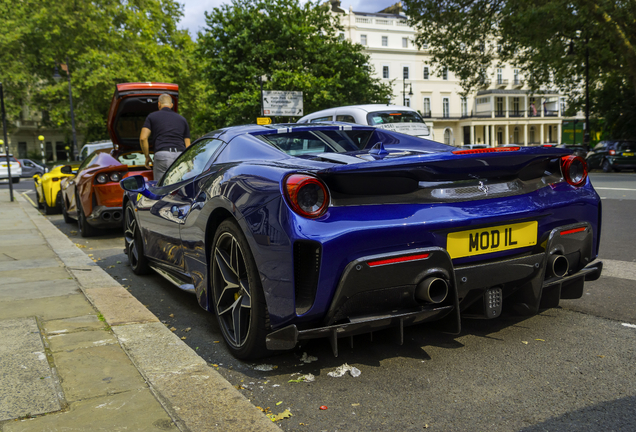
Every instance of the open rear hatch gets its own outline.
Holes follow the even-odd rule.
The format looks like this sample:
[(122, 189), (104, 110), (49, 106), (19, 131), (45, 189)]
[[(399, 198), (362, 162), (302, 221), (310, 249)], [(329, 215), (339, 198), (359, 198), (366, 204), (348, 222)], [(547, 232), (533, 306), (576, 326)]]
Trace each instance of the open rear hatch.
[[(178, 113), (178, 92), (179, 88), (177, 84), (148, 82), (146, 83), (129, 83), (117, 84), (108, 114), (107, 127), (116, 153), (122, 153), (130, 151), (140, 150), (139, 136), (147, 115), (158, 110), (158, 97), (165, 92), (173, 97), (173, 110)], [(154, 145), (154, 140), (151, 135), (149, 142), (151, 151)]]

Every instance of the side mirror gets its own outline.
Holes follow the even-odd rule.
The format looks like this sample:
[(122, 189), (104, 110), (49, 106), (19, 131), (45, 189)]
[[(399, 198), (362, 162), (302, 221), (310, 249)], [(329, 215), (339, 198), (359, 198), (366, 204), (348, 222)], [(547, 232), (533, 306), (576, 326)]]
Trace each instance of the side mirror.
[(150, 199), (156, 200), (160, 199), (160, 196), (156, 195), (150, 191), (146, 188), (145, 179), (142, 175), (136, 175), (134, 176), (130, 176), (125, 178), (120, 181), (120, 185), (123, 190), (130, 192), (134, 192), (139, 193), (144, 196)]
[(125, 178), (120, 181), (120, 185), (125, 191), (141, 193), (146, 190), (145, 181), (145, 177), (138, 175), (130, 176)]
[(72, 166), (68, 165), (64, 165), (60, 170), (61, 173), (64, 174), (73, 174), (72, 170)]

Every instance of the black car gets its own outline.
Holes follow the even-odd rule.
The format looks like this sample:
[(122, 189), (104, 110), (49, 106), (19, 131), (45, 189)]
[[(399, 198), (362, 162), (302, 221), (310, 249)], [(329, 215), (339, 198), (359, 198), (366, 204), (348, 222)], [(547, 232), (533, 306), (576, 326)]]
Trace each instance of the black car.
[(30, 178), (34, 175), (42, 175), (49, 170), (45, 167), (29, 159), (18, 159), (22, 167), (22, 171), (21, 178)]
[(606, 172), (636, 169), (636, 140), (614, 140), (612, 141), (602, 141), (598, 143), (586, 158), (589, 169), (601, 169)]

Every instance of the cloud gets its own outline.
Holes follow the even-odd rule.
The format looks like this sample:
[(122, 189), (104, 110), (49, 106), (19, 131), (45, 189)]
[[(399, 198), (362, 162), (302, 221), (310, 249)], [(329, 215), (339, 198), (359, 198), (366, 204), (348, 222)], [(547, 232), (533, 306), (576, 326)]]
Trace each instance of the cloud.
[[(216, 7), (218, 7), (222, 4), (230, 4), (231, 0), (178, 0), (178, 2), (184, 5), (184, 16), (178, 26), (180, 29), (188, 29), (192, 37), (196, 37), (198, 31), (202, 31), (206, 25), (204, 12), (209, 11)], [(399, 0), (341, 0), (341, 7), (346, 10), (351, 6), (354, 11), (361, 12), (377, 12), (397, 2)]]

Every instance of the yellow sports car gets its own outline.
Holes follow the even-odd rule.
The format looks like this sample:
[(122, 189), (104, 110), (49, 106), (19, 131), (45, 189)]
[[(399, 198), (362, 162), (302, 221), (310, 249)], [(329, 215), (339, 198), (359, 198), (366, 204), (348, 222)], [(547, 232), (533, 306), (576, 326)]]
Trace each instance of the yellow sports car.
[[(60, 182), (62, 178), (69, 177), (74, 177), (74, 174), (65, 174), (61, 173), (61, 168), (65, 165), (58, 165), (51, 169), (49, 172), (42, 175), (35, 175), (33, 176), (37, 198), (38, 208), (42, 208), (45, 214), (53, 214), (61, 212), (61, 203), (60, 199), (61, 195), (60, 188)], [(71, 165), (75, 171), (79, 165), (79, 162)]]

